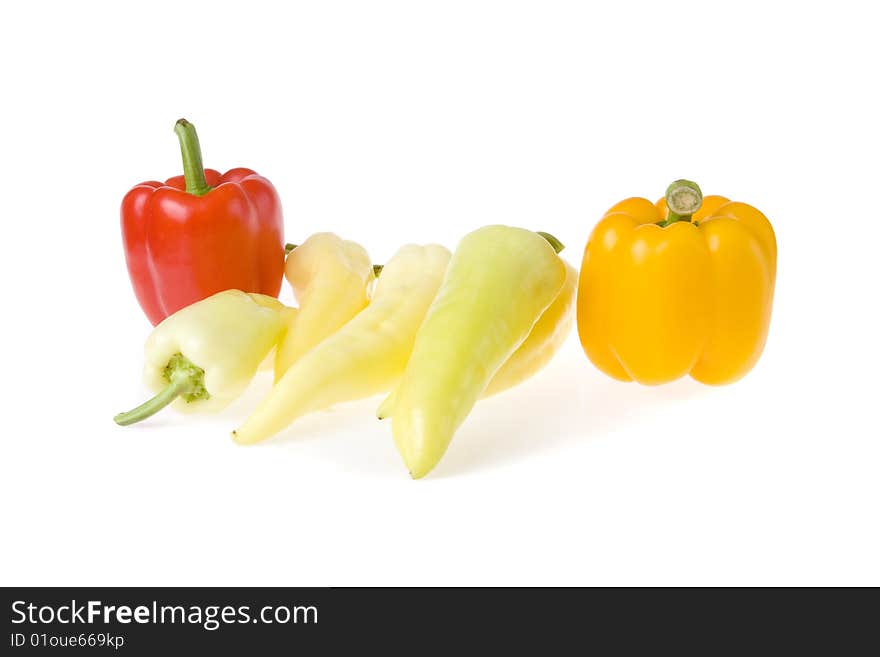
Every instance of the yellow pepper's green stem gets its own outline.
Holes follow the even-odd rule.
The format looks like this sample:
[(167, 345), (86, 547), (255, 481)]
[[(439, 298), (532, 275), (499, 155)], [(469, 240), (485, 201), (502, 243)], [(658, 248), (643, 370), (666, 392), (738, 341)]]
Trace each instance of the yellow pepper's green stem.
[(188, 401), (208, 398), (209, 396), (204, 386), (204, 370), (194, 365), (181, 354), (176, 354), (169, 362), (165, 369), (164, 375), (169, 384), (155, 396), (132, 410), (118, 414), (114, 417), (114, 421), (121, 426), (130, 425), (150, 417), (170, 404), (177, 398), (182, 396)]
[(667, 219), (660, 224), (663, 228), (678, 221), (690, 221), (692, 215), (700, 209), (703, 199), (700, 187), (692, 181), (682, 179), (674, 182), (668, 187), (665, 195), (668, 211)]
[(186, 192), (198, 196), (206, 195), (212, 189), (207, 183), (204, 170), (199, 140), (194, 125), (182, 118), (176, 122), (174, 130), (179, 140), (183, 163)]

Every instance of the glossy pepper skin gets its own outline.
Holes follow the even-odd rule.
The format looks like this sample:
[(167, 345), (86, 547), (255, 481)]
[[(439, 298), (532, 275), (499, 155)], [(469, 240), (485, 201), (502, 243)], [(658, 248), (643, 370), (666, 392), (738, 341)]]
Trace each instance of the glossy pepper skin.
[(276, 190), (268, 180), (245, 168), (232, 169), (223, 174), (211, 169), (203, 169), (197, 136), (193, 125), (182, 119), (174, 127), (180, 141), (185, 175), (170, 178), (163, 183), (150, 181), (137, 185), (126, 194), (121, 204), (121, 227), (128, 271), (137, 298), (148, 319), (155, 325), (181, 308), (229, 288), (277, 297), (280, 289), (284, 264), (283, 222), (280, 201)]
[(431, 471), (441, 459), (455, 433), (501, 367), (527, 338), (538, 320), (563, 288), (567, 269), (555, 251), (562, 246), (554, 238), (523, 229), (504, 226), (487, 226), (464, 236), (451, 260), (443, 283), (416, 335), (413, 349), (401, 381), (379, 408), (377, 415), (381, 418), (390, 416), (394, 441), (412, 477), (419, 478)]
[(411, 353), (416, 333), (442, 282), (450, 257), (447, 248), (437, 245), (406, 245), (400, 249), (383, 268), (369, 305), (338, 330), (307, 352), (289, 368), (262, 403), (233, 435), (236, 442), (243, 444), (257, 443), (280, 431), (302, 415), (324, 409), (338, 403), (362, 398), (388, 391), (402, 376)]
[(367, 306), (371, 287), (375, 279), (373, 266), (366, 250), (357, 243), (343, 239), (332, 233), (315, 233), (299, 246), (292, 247), (285, 264), (285, 275), (292, 288), (298, 304), (298, 313), (291, 319), (286, 336), (277, 349), (275, 360), (275, 379), (277, 383), (293, 364), (313, 347), (338, 330)]
[(602, 371), (616, 379), (658, 385), (689, 374), (699, 382), (726, 385), (748, 373), (762, 354), (769, 327), (775, 285), (777, 248), (773, 229), (767, 218), (754, 207), (719, 196), (702, 197), (699, 187), (690, 181), (676, 181), (657, 204), (641, 197), (627, 199), (612, 207), (594, 229), (584, 251), (577, 303), (577, 322), (581, 344), (590, 360)]
[(566, 268), (565, 281), (561, 290), (549, 307), (543, 312), (526, 339), (494, 375), (482, 397), (486, 397), (502, 392), (523, 382), (535, 375), (547, 365), (560, 348), (570, 333), (574, 323), (575, 303), (578, 279), (578, 271), (571, 265), (563, 260)]
[(234, 290), (226, 290), (182, 309), (164, 320), (151, 333), (145, 345), (144, 383), (156, 396), (131, 411), (117, 415), (114, 419), (118, 424), (127, 425), (144, 420), (171, 403), (180, 412), (210, 412), (220, 410), (237, 397), (248, 385), (261, 363), (284, 335), (289, 317), (296, 310), (286, 307), (273, 297)]

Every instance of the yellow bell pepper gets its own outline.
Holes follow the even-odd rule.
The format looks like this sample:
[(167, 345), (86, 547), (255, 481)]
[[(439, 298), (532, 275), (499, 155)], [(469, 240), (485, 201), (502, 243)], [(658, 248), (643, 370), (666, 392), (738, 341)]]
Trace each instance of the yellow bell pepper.
[(353, 242), (344, 240), (331, 233), (316, 233), (290, 251), (285, 264), (285, 275), (292, 288), (299, 306), (298, 313), (291, 318), (286, 336), (277, 349), (275, 361), (275, 381), (279, 381), (289, 367), (311, 348), (336, 331), (368, 305), (370, 289), (375, 278), (369, 256), (364, 248)]
[(162, 321), (151, 333), (145, 345), (144, 383), (157, 395), (131, 411), (117, 415), (114, 419), (119, 425), (129, 425), (147, 418), (171, 403), (179, 411), (217, 411), (237, 397), (248, 385), (261, 362), (276, 345), (284, 334), (289, 318), (297, 313), (272, 297), (234, 290), (226, 290), (182, 309)]
[(562, 289), (548, 308), (544, 311), (525, 340), (495, 374), (483, 395), (487, 397), (501, 392), (519, 384), (533, 376), (551, 361), (570, 333), (574, 323), (575, 300), (578, 280), (578, 271), (571, 265), (563, 260), (566, 267), (565, 281)]
[(412, 352), (401, 381), (378, 410), (379, 417), (391, 416), (395, 443), (412, 477), (419, 478), (428, 473), (442, 458), (455, 432), (465, 419), (496, 373), (526, 339), (542, 314), (556, 298), (565, 283), (566, 267), (556, 253), (562, 246), (551, 236), (543, 236), (531, 231), (503, 226), (488, 226), (473, 232), (463, 238), (454, 253), (441, 288), (416, 336)]
[(688, 374), (704, 384), (726, 384), (741, 378), (754, 366), (763, 351), (769, 327), (775, 282), (777, 249), (773, 228), (767, 218), (754, 207), (719, 196), (703, 197), (698, 185), (689, 181), (675, 181), (656, 205), (645, 198), (629, 198), (612, 207), (595, 227), (586, 246), (580, 276), (577, 304), (577, 321), (581, 343), (587, 356), (599, 369), (615, 379), (658, 385)]
[(237, 443), (250, 444), (263, 440), (280, 431), (300, 416), (327, 408), (337, 403), (363, 398), (389, 390), (403, 374), (419, 327), (442, 282), (450, 257), (449, 250), (439, 245), (418, 246), (408, 245), (401, 248), (383, 268), (370, 304), (340, 329), (306, 353), (286, 371), (267, 397), (233, 436)]

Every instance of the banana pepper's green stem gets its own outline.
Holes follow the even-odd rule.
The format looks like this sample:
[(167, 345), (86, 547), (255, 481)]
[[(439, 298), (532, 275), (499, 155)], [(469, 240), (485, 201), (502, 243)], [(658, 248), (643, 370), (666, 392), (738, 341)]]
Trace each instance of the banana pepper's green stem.
[(179, 140), (183, 163), (186, 192), (198, 196), (203, 196), (213, 189), (207, 184), (204, 170), (199, 140), (194, 125), (182, 118), (176, 122), (174, 130)]
[(537, 231), (537, 234), (541, 236), (553, 247), (554, 251), (558, 254), (563, 250), (564, 250), (565, 246), (560, 240), (551, 234), (541, 231)]
[(668, 211), (667, 219), (659, 225), (664, 227), (679, 221), (690, 221), (692, 215), (700, 209), (703, 199), (700, 187), (692, 181), (682, 179), (674, 182), (668, 187), (665, 195)]
[(177, 397), (182, 397), (188, 401), (208, 398), (208, 393), (204, 386), (204, 370), (196, 366), (181, 354), (177, 354), (171, 358), (165, 369), (164, 376), (168, 381), (168, 385), (155, 396), (132, 410), (116, 415), (113, 420), (118, 424), (124, 426), (136, 423), (153, 415), (173, 402)]

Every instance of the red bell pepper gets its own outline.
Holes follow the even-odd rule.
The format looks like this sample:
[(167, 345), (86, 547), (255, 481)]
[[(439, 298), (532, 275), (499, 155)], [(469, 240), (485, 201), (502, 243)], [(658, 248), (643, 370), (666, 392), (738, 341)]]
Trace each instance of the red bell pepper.
[(181, 118), (175, 126), (182, 154), (184, 175), (170, 178), (163, 183), (155, 181), (141, 183), (129, 191), (122, 201), (121, 218), (123, 241), (130, 278), (141, 307), (154, 325), (179, 309), (229, 288), (277, 296), (281, 287), (284, 265), (283, 221), (279, 197), (273, 185), (250, 169), (234, 168), (221, 175), (217, 170), (204, 169), (195, 126)]

